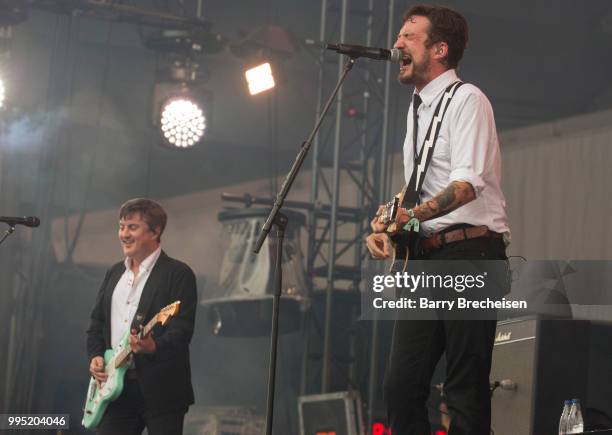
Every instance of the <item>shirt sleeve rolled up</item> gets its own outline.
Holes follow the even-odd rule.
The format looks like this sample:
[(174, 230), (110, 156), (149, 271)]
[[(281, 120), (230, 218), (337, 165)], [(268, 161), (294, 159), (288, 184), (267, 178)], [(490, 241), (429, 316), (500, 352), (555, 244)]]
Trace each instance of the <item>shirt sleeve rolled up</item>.
[(491, 139), (496, 135), (492, 109), (490, 103), (484, 95), (478, 92), (471, 92), (457, 103), (461, 106), (454, 112), (454, 116), (450, 120), (450, 159), (451, 163), (450, 182), (457, 181), (463, 181), (471, 184), (477, 197), (481, 194), (486, 185), (482, 177), (487, 167), (491, 145), (495, 141)]

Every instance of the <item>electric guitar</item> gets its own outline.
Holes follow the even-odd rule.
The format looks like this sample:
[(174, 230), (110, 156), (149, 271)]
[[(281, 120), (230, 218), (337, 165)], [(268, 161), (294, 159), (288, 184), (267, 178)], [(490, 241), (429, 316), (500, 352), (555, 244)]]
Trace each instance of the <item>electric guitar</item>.
[[(114, 400), (121, 394), (124, 384), (124, 376), (129, 367), (132, 353), (129, 346), (129, 338), (130, 332), (128, 331), (115, 348), (106, 350), (104, 355), (105, 365), (105, 371), (108, 375), (107, 380), (99, 386), (94, 377), (91, 378), (86, 398), (82, 423), (84, 427), (91, 429), (96, 427), (100, 422), (109, 403)], [(165, 325), (169, 319), (177, 314), (179, 310), (180, 301), (176, 301), (160, 310), (146, 325), (141, 331), (140, 336), (145, 336), (149, 334), (153, 328), (159, 323)]]
[(406, 270), (411, 251), (415, 250), (418, 239), (418, 228), (412, 231), (398, 230), (395, 220), (399, 209), (403, 204), (405, 195), (407, 190), (407, 186), (405, 186), (400, 193), (394, 196), (393, 200), (384, 205), (379, 216), (378, 221), (386, 225), (388, 225), (386, 231), (392, 242), (393, 248), (393, 259), (389, 271), (391, 275), (397, 272), (404, 273)]

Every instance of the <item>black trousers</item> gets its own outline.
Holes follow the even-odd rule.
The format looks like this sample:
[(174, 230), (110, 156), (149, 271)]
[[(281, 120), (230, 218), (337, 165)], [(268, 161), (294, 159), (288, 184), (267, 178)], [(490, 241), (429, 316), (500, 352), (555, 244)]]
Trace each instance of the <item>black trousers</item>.
[[(397, 320), (394, 326), (389, 366), (385, 377), (384, 390), (389, 423), (394, 435), (430, 435), (431, 431), (426, 403), (431, 388), (430, 383), (435, 368), (442, 354), (446, 354), (447, 367), (444, 388), (451, 421), (449, 435), (489, 435), (491, 415), (489, 383), (489, 377), (496, 324), (496, 320), (458, 320), (441, 318), (437, 320)], [(420, 258), (435, 260), (477, 260), (490, 259), (501, 260), (506, 259), (504, 242), (499, 239), (479, 238), (449, 244)]]
[(157, 410), (149, 410), (145, 408), (144, 400), (136, 379), (130, 379), (126, 377), (123, 391), (117, 399), (110, 403), (97, 430), (99, 435), (140, 435), (146, 426), (149, 435), (181, 435), (183, 431), (183, 420), (188, 408), (180, 407), (175, 409)]

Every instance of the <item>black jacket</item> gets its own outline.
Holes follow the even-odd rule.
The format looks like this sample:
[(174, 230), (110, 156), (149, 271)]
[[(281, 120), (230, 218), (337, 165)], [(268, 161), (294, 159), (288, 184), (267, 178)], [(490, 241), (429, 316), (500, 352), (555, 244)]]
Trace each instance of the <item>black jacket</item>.
[[(157, 325), (153, 330), (153, 337), (156, 343), (156, 352), (152, 354), (135, 354), (134, 358), (138, 382), (143, 395), (146, 407), (150, 409), (161, 409), (187, 407), (194, 402), (189, 359), (189, 345), (194, 329), (197, 295), (195, 275), (189, 266), (168, 256), (162, 251), (144, 286), (135, 318), (142, 314), (143, 319), (140, 323), (144, 325), (165, 306), (177, 300), (181, 302), (177, 316), (170, 319), (165, 326)], [(124, 262), (119, 262), (108, 270), (100, 289), (93, 309), (87, 334), (87, 349), (89, 360), (96, 356), (102, 356), (111, 343), (111, 308), (112, 294), (125, 269)]]

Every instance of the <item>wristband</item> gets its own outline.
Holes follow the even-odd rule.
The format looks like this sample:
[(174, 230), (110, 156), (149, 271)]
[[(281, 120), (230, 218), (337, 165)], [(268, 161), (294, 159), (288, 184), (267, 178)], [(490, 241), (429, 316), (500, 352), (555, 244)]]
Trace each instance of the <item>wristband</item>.
[(410, 231), (419, 232), (420, 227), (420, 223), (418, 219), (416, 217), (414, 213), (413, 209), (408, 209), (407, 213), (410, 218), (408, 222), (404, 225), (403, 229), (406, 231)]

